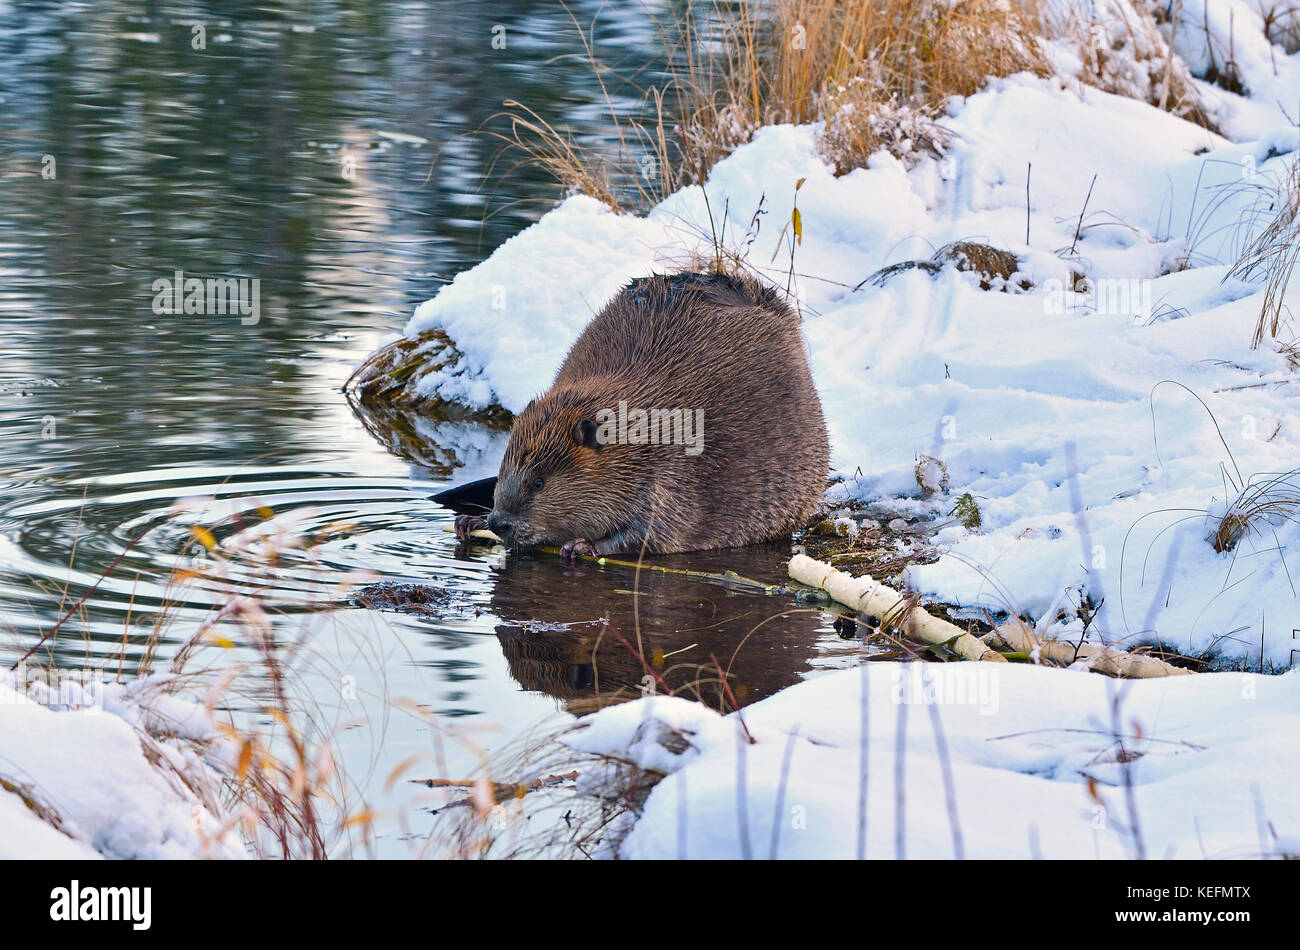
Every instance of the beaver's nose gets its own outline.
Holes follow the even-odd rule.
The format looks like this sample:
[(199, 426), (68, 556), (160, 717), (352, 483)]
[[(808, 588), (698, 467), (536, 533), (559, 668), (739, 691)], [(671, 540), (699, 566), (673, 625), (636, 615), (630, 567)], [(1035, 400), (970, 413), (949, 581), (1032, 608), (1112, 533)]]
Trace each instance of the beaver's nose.
[(489, 529), (503, 539), (508, 539), (515, 529), (515, 520), (510, 515), (497, 511), (493, 511), (488, 515), (486, 520)]

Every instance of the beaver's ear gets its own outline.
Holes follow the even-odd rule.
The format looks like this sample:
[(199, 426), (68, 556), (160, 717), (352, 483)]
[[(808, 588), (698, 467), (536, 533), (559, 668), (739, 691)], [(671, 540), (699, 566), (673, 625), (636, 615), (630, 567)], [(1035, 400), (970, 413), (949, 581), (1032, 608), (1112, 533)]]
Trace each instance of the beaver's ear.
[(597, 436), (598, 432), (598, 424), (593, 420), (584, 418), (575, 425), (573, 432), (574, 441), (579, 445), (594, 450), (599, 450), (601, 446)]

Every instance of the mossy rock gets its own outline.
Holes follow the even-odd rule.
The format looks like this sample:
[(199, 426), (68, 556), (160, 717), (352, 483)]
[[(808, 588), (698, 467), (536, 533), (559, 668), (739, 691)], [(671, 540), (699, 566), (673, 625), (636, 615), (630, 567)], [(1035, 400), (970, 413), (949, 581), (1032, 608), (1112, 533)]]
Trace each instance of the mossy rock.
[(462, 356), (442, 330), (434, 329), (413, 338), (403, 337), (377, 350), (356, 370), (343, 387), (350, 406), (369, 432), (395, 455), (421, 464), (436, 472), (449, 472), (456, 467), (443, 448), (432, 444), (416, 423), (467, 422), (501, 432), (508, 429), (513, 421), (512, 413), (497, 405), (482, 409), (419, 394), (419, 383), (431, 375), (458, 364)]

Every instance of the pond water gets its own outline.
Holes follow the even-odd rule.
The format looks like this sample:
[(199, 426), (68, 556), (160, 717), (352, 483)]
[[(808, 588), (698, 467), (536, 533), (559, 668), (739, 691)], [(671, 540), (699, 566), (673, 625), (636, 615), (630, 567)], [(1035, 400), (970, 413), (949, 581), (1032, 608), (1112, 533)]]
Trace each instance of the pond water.
[[(375, 838), (354, 853), (407, 855), (437, 821), (385, 778), (410, 756), (406, 777), (462, 776), (512, 736), (616, 697), (637, 695), (644, 673), (630, 651), (602, 632), (601, 619), (664, 660), (671, 686), (685, 691), (716, 660), (730, 669), (741, 703), (756, 700), (821, 669), (855, 662), (859, 646), (836, 635), (830, 614), (696, 579), (456, 549), (450, 514), (427, 499), (436, 489), (493, 471), (505, 436), (483, 429), (467, 455), (464, 427), (443, 447), (436, 426), (420, 428), (420, 451), (394, 454), (353, 414), (340, 388), (358, 361), (404, 324), (413, 307), (533, 220), (560, 194), (545, 174), (506, 157), (485, 181), (500, 144), (474, 130), (505, 127), (492, 115), (515, 98), (588, 141), (610, 136), (604, 105), (570, 16), (557, 4), (314, 3), (309, 17), (290, 4), (0, 4), (0, 359), (0, 655), (6, 668), (36, 643), (33, 664), (107, 668), (116, 677), (158, 668), (235, 592), (254, 596), (272, 613), (277, 639), (300, 642), (300, 684), (340, 747), (354, 800), (381, 809)], [(638, 108), (619, 76), (650, 84), (662, 66), (659, 41), (641, 3), (571, 3), (608, 65), (617, 109)], [(153, 283), (178, 271), (259, 279), (260, 318), (155, 313)], [(450, 596), (436, 615), (382, 613), (353, 605), (355, 590), (376, 579), (434, 584)], [(671, 560), (676, 565), (780, 581), (788, 550), (778, 546)], [(226, 705), (256, 719), (263, 704), (255, 667)], [(205, 650), (199, 667), (252, 658), (249, 643)], [(273, 564), (233, 542), (247, 537), (281, 549)], [(222, 542), (214, 557), (196, 540), (195, 525)], [(84, 597), (52, 641), (40, 637)], [(495, 26), (505, 25), (506, 50), (493, 47)]]

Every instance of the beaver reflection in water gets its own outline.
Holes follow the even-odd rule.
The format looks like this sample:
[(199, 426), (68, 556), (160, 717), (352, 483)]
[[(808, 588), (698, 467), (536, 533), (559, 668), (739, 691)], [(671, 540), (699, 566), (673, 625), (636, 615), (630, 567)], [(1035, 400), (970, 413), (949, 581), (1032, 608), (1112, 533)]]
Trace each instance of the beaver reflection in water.
[(458, 516), (457, 531), (462, 536), (484, 524), (511, 546), (558, 545), (566, 557), (634, 552), (665, 553), (747, 545), (787, 535), (810, 519), (824, 491), (829, 462), (827, 430), (805, 353), (797, 315), (771, 289), (743, 276), (679, 274), (635, 279), (597, 314), (571, 348), (550, 389), (530, 402), (514, 421), (488, 517)]

